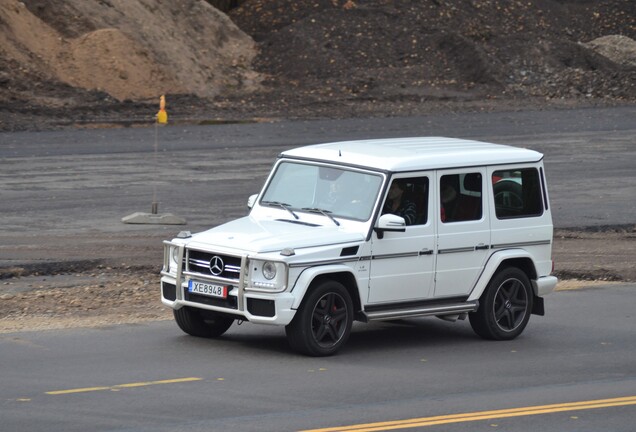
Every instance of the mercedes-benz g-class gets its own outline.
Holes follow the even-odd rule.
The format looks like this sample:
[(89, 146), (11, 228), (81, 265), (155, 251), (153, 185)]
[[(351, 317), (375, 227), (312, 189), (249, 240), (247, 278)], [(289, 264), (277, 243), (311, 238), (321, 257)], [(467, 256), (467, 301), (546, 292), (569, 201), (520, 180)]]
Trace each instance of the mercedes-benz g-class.
[(554, 289), (558, 280), (551, 274), (552, 221), (541, 153), (531, 150), (476, 141), (436, 137), (352, 141), (306, 146), (281, 153), (259, 194), (248, 199), (249, 215), (197, 234), (184, 232), (164, 245), (164, 260), (161, 281), (162, 302), (173, 309), (175, 320), (183, 331), (194, 336), (219, 337), (237, 320), (284, 326), (291, 346), (296, 350), (312, 356), (331, 355), (341, 348), (349, 338), (353, 321), (393, 320), (432, 315), (452, 321), (468, 317), (473, 330), (482, 338), (504, 340), (516, 338), (526, 327), (531, 314), (544, 315), (544, 296)]

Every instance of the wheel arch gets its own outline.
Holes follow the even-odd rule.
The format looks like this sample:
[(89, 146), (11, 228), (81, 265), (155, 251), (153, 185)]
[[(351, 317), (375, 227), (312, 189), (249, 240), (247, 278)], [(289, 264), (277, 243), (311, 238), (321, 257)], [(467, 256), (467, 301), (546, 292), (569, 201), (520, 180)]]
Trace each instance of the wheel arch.
[(531, 283), (536, 298), (536, 284), (532, 281), (536, 281), (538, 273), (534, 262), (530, 254), (526, 251), (522, 249), (509, 249), (496, 252), (489, 258), (482, 272), (469, 296), (468, 300), (470, 301), (479, 299), (492, 277), (501, 269), (505, 267), (514, 267), (518, 268), (526, 274)]
[(500, 264), (495, 272), (496, 274), (502, 267), (516, 267), (523, 271), (527, 275), (528, 279), (532, 281), (537, 279), (537, 272), (534, 263), (530, 257), (521, 257), (519, 258), (515, 258), (507, 259), (500, 263)]
[(310, 284), (309, 289), (318, 284), (326, 280), (333, 280), (342, 284), (349, 293), (353, 303), (354, 308), (356, 312), (361, 310), (361, 303), (357, 283), (355, 278), (351, 272), (345, 271), (321, 274), (314, 278)]
[(295, 295), (295, 299), (291, 309), (298, 309), (309, 291), (320, 283), (326, 280), (333, 280), (342, 284), (348, 292), (351, 298), (355, 312), (361, 311), (362, 306), (357, 281), (353, 273), (351, 268), (339, 265), (324, 266), (312, 267), (305, 269), (297, 280), (292, 291)]

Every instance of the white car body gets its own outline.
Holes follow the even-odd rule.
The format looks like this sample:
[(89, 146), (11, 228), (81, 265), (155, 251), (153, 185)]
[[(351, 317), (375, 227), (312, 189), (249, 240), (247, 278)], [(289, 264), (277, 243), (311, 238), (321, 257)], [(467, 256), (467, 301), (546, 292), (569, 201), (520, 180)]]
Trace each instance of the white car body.
[[(437, 137), (340, 142), (302, 147), (281, 153), (258, 197), (250, 199), (250, 215), (197, 234), (185, 233), (165, 243), (162, 276), (162, 302), (177, 311), (185, 307), (190, 311), (208, 311), (200, 317), (220, 316), (257, 323), (300, 327), (294, 319), (315, 286), (331, 281), (345, 288), (353, 306), (349, 319), (368, 321), (432, 315), (454, 320), (473, 313), (476, 322), (493, 318), (479, 318), (480, 299), (493, 302), (492, 315), (502, 317), (504, 304), (484, 297), (493, 279), (505, 269), (515, 268), (494, 296), (524, 284), (525, 278), (515, 274), (524, 273), (532, 288), (531, 299), (525, 294), (526, 313), (543, 314), (543, 297), (554, 289), (557, 281), (552, 272), (551, 248), (553, 228), (543, 169), (543, 155), (535, 151), (490, 143)], [(414, 197), (417, 221), (407, 226), (404, 217), (382, 213), (391, 181), (397, 181)], [(490, 338), (500, 339), (515, 337), (525, 326), (528, 317), (513, 314)], [(328, 355), (338, 350), (348, 334), (334, 337), (334, 347), (299, 350), (312, 355)], [(454, 191), (453, 221), (441, 210), (447, 189)], [(196, 289), (209, 292), (193, 293), (188, 286), (199, 282)], [(469, 215), (460, 215), (469, 204), (474, 207)]]

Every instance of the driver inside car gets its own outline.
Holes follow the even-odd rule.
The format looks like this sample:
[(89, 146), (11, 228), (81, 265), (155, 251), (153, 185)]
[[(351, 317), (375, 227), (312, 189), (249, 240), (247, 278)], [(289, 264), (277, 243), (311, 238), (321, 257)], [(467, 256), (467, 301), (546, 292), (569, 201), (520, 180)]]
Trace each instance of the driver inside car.
[(392, 214), (403, 217), (407, 226), (414, 224), (417, 216), (417, 209), (416, 204), (405, 197), (406, 186), (398, 180), (394, 180), (390, 186), (386, 201), (383, 208), (382, 214)]

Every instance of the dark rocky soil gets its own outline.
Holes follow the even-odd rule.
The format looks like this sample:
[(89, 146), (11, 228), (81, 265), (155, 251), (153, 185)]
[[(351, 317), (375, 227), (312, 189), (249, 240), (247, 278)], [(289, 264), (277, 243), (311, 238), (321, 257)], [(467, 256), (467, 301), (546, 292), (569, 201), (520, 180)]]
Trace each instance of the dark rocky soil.
[(276, 89), (288, 86), (301, 92), (317, 93), (325, 97), (358, 99), (373, 98), (393, 100), (460, 99), (496, 99), (539, 97), (546, 99), (587, 97), (604, 99), (633, 100), (636, 95), (634, 68), (615, 63), (584, 44), (603, 35), (620, 34), (633, 38), (635, 34), (636, 3), (623, 1), (565, 1), (543, 0), (528, 1), (418, 0), (358, 0), (353, 8), (342, 8), (342, 2), (326, 0), (304, 0), (292, 2), (280, 0), (249, 0), (229, 14), (236, 23), (259, 43), (260, 52), (255, 61), (255, 68), (270, 77), (269, 83)]

